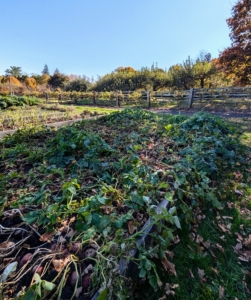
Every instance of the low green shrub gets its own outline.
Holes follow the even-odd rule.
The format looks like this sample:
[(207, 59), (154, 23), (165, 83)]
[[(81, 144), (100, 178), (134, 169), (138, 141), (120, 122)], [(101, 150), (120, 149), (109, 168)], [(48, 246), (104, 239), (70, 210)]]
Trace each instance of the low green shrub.
[(37, 105), (41, 102), (40, 101), (38, 98), (34, 97), (20, 96), (22, 97), (14, 96), (0, 96), (0, 109), (6, 109), (10, 107), (17, 107), (32, 106)]

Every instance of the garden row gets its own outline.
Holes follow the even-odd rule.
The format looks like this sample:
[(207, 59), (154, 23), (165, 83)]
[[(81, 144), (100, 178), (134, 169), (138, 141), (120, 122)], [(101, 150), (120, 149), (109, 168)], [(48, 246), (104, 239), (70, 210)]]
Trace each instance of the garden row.
[[(1, 246), (0, 271), (2, 275), (0, 282), (5, 299), (112, 299), (115, 294), (118, 299), (164, 299), (173, 295), (178, 299), (246, 299), (251, 282), (248, 252), (251, 224), (244, 221), (237, 210), (238, 198), (245, 195), (248, 182), (244, 185), (243, 165), (245, 170), (248, 166), (238, 135), (222, 120), (203, 113), (197, 114), (190, 118), (182, 116), (159, 116), (147, 111), (127, 109), (95, 120), (83, 121), (62, 129), (38, 129), (21, 130), (0, 142), (0, 168)], [(150, 224), (152, 229), (144, 243), (140, 242)], [(236, 248), (236, 231), (239, 242)], [(164, 203), (162, 209), (155, 209)]]
[(6, 109), (10, 107), (21, 107), (38, 105), (38, 104), (42, 102), (37, 98), (34, 96), (29, 96), (31, 97), (25, 96), (19, 96), (21, 97), (15, 96), (0, 96), (0, 110)]

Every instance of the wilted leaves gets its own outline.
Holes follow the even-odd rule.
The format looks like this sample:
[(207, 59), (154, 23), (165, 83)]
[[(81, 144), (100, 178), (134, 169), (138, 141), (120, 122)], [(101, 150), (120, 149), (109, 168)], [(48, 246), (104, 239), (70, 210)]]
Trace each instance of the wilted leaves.
[(136, 223), (135, 222), (131, 220), (131, 221), (128, 222), (128, 230), (130, 235), (132, 235), (137, 229)]
[(177, 276), (176, 270), (175, 269), (175, 265), (172, 263), (168, 261), (166, 257), (164, 257), (161, 261), (164, 268), (169, 274)]
[(68, 256), (64, 259), (52, 259), (52, 263), (54, 267), (54, 269), (58, 272), (62, 271), (66, 265), (70, 263), (71, 261), (71, 255)]

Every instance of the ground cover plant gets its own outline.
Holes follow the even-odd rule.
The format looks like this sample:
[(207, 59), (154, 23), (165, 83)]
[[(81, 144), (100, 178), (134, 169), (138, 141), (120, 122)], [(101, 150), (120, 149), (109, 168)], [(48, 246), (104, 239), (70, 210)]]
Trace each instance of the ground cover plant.
[(51, 107), (41, 106), (43, 107), (28, 108), (30, 109), (25, 108), (13, 107), (0, 113), (0, 130), (5, 131), (3, 130), (8, 130), (22, 128), (27, 128), (45, 124), (74, 119), (75, 118), (81, 118), (80, 114), (78, 114), (72, 109), (55, 107)]
[[(230, 123), (205, 113), (198, 113), (189, 118), (182, 116), (161, 116), (144, 110), (126, 109), (95, 120), (84, 120), (71, 126), (59, 129), (47, 128), (20, 130), (12, 136), (5, 137), (1, 142), (0, 181), (1, 223), (0, 250), (0, 286), (3, 299), (141, 299), (246, 299), (250, 298), (251, 222), (250, 218), (251, 198), (249, 139), (245, 138), (246, 144), (241, 144), (240, 135)], [(143, 243), (139, 243), (149, 223), (154, 226)], [(121, 264), (128, 261), (127, 271), (121, 274)], [(170, 204), (157, 209), (165, 200)]]
[(3, 110), (9, 107), (16, 106), (21, 106), (21, 107), (38, 105), (40, 102), (41, 101), (37, 98), (33, 96), (32, 97), (24, 96), (0, 96), (0, 110)]
[(0, 111), (0, 130), (4, 131), (9, 130), (21, 128), (28, 128), (40, 125), (48, 124), (62, 121), (93, 117), (95, 116), (108, 114), (112, 112), (116, 111), (116, 109), (110, 109), (90, 107), (67, 105), (60, 105), (57, 103), (53, 104), (45, 104), (34, 107), (21, 107), (13, 106), (3, 111)]

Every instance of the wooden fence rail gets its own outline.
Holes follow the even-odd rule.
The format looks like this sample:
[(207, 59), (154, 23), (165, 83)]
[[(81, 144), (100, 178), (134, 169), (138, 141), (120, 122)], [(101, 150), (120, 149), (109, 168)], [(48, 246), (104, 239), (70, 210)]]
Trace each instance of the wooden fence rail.
[(37, 96), (34, 92), (34, 96), (41, 97), (48, 103), (50, 100), (55, 99), (62, 104), (70, 101), (75, 103), (89, 104), (96, 106), (104, 105), (113, 106), (137, 106), (149, 108), (155, 106), (176, 106), (189, 109), (199, 107), (206, 107), (212, 104), (215, 105), (219, 104), (231, 107), (231, 105), (243, 104), (247, 109), (251, 109), (251, 87), (223, 87), (219, 88), (192, 88), (189, 90), (185, 90), (153, 91), (149, 90), (145, 91), (123, 91), (101, 92), (41, 92)]

